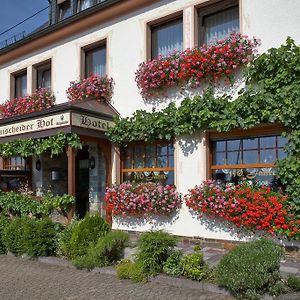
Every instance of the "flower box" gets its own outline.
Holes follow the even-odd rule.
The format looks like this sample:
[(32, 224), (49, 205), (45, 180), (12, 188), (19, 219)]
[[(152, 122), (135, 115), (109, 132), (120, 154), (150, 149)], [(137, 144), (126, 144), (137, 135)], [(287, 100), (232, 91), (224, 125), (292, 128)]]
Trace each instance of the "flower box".
[(119, 185), (114, 185), (106, 190), (105, 199), (108, 208), (112, 211), (112, 215), (116, 216), (120, 215), (125, 216), (135, 216), (139, 217), (147, 215), (169, 215), (178, 209), (181, 205), (181, 199), (174, 186), (170, 185), (165, 186), (155, 183), (149, 182), (147, 183), (136, 184), (128, 183), (123, 183)]
[(53, 95), (50, 90), (44, 88), (40, 88), (34, 93), (30, 96), (27, 96), (6, 101), (3, 105), (1, 109), (2, 114), (1, 114), (3, 118), (35, 112), (48, 109), (55, 105), (55, 99)]
[(216, 83), (225, 78), (230, 81), (235, 70), (253, 60), (255, 51), (259, 43), (256, 39), (251, 40), (246, 36), (236, 33), (225, 39), (217, 41), (215, 45), (205, 45), (169, 55), (165, 57), (161, 57), (141, 63), (138, 68), (135, 79), (142, 96), (147, 99), (156, 96), (164, 89), (174, 86), (187, 86), (198, 87), (205, 81)]
[(114, 84), (113, 79), (106, 76), (102, 77), (98, 75), (93, 75), (81, 81), (74, 81), (70, 83), (70, 86), (67, 91), (67, 96), (70, 102), (76, 102), (81, 101), (85, 99), (93, 97), (100, 101), (110, 102), (113, 94)]

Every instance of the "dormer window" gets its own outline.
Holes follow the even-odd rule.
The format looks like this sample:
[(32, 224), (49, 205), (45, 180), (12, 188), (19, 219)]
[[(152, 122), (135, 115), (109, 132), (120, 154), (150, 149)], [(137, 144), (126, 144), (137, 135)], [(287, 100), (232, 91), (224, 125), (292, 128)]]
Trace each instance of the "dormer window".
[(78, 11), (80, 11), (90, 8), (92, 5), (93, 7), (93, 5), (95, 1), (93, 0), (79, 0), (78, 2), (79, 6), (78, 7)]
[(59, 0), (57, 1), (58, 9), (58, 21), (60, 21), (69, 17), (72, 15), (71, 5), (71, 1), (69, 0)]

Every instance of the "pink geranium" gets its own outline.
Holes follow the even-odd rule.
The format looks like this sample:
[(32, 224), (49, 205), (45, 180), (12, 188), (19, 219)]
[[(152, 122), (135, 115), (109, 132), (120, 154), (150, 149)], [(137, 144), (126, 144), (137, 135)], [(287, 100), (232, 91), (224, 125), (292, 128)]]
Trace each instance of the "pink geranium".
[(98, 75), (93, 75), (81, 81), (74, 81), (70, 83), (70, 86), (67, 91), (67, 96), (70, 102), (77, 102), (94, 96), (97, 100), (104, 100), (108, 102), (111, 100), (113, 93), (114, 83), (113, 79), (106, 76), (102, 77)]
[(135, 215), (139, 216), (152, 214), (159, 215), (168, 215), (177, 210), (181, 204), (181, 199), (174, 186), (170, 185), (163, 186), (163, 185), (156, 183), (149, 182), (147, 183), (136, 184), (128, 183), (123, 183), (119, 185), (114, 185), (106, 190), (105, 199), (107, 206), (112, 212), (113, 215), (121, 215), (125, 216), (130, 215)]
[(53, 95), (50, 90), (44, 88), (40, 88), (34, 93), (30, 96), (21, 97), (6, 101), (3, 105), (2, 110), (2, 116), (5, 117), (13, 117), (11, 116), (26, 114), (43, 110), (47, 109), (55, 105), (55, 99)]

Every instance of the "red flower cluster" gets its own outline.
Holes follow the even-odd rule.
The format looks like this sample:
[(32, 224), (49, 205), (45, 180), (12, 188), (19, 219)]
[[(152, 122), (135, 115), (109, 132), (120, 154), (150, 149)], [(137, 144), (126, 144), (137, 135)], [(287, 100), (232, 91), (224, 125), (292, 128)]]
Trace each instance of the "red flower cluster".
[(189, 85), (193, 87), (198, 87), (204, 79), (214, 83), (218, 82), (222, 78), (230, 78), (235, 69), (250, 62), (254, 57), (255, 49), (259, 43), (256, 39), (251, 40), (239, 33), (234, 33), (226, 39), (220, 40), (214, 45), (209, 46), (205, 45), (199, 48), (188, 49), (181, 53), (177, 53), (164, 57), (160, 57), (140, 64), (136, 74), (135, 79), (143, 97), (147, 98), (152, 97), (162, 89), (170, 86), (179, 85)]
[(300, 234), (300, 223), (295, 214), (295, 208), (289, 205), (287, 196), (281, 194), (273, 191), (268, 187), (263, 186), (259, 188), (244, 183), (236, 186), (232, 185), (223, 186), (213, 181), (209, 180), (189, 191), (185, 198), (186, 205), (191, 209), (195, 211), (213, 218), (217, 217), (232, 223), (238, 228), (254, 231), (265, 231), (271, 235), (278, 234), (290, 238), (299, 238)]
[(43, 110), (47, 109), (55, 105), (55, 98), (48, 89), (42, 88), (33, 93), (31, 96), (26, 96), (22, 98), (18, 98), (11, 100), (5, 102), (2, 107), (2, 117), (13, 117), (11, 116), (26, 114)]
[(146, 183), (137, 184), (127, 183), (123, 183), (119, 185), (115, 185), (110, 188), (107, 188), (105, 196), (106, 205), (111, 210), (113, 215), (135, 215), (139, 216), (143, 215), (154, 214), (167, 215), (173, 212), (179, 208), (181, 204), (181, 199), (176, 191), (175, 187), (170, 185), (165, 186), (155, 183), (150, 182)]
[(93, 75), (79, 82), (75, 81), (71, 82), (69, 87), (67, 91), (67, 96), (70, 102), (75, 102), (83, 100), (90, 97), (94, 97), (98, 100), (104, 100), (108, 102), (110, 101), (113, 94), (114, 83), (113, 79), (106, 76), (102, 77), (98, 75)]

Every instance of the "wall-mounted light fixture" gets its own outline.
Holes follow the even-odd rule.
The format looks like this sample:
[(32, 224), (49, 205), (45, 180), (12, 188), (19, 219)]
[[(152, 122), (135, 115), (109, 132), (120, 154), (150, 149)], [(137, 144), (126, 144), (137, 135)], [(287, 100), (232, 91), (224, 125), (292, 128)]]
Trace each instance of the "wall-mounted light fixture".
[(61, 180), (61, 173), (59, 169), (54, 169), (56, 170), (51, 170), (51, 180), (53, 181), (57, 181)]
[(95, 159), (92, 155), (89, 160), (89, 167), (92, 169), (96, 168), (95, 167), (95, 162), (96, 164)]

